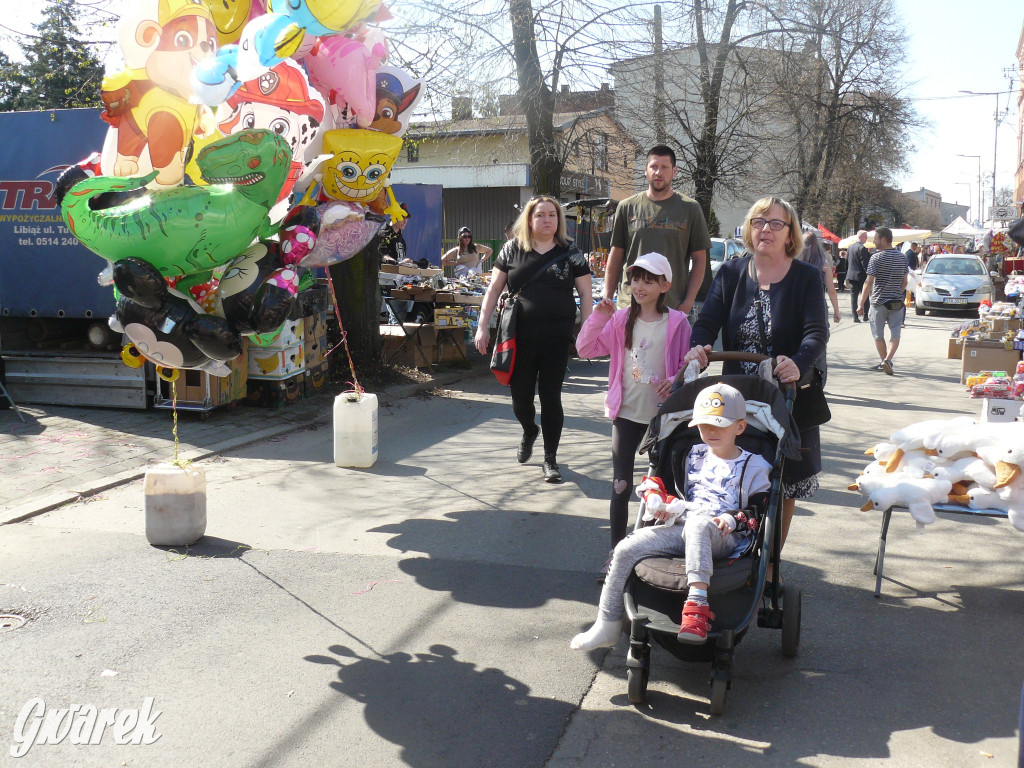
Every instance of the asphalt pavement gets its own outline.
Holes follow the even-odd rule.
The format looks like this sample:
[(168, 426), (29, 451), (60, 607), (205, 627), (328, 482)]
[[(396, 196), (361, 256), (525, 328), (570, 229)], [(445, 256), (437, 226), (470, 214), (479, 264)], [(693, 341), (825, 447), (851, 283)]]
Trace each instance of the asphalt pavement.
[[(543, 484), (539, 455), (522, 467), (514, 459), (520, 433), (506, 394), (476, 357), (473, 370), (448, 373), (424, 390), (381, 393), (379, 461), (370, 470), (334, 467), (329, 397), (305, 401), (294, 410), (235, 409), (178, 421), (179, 451), (207, 472), (208, 535), (190, 549), (153, 548), (145, 540), (141, 473), (174, 451), (166, 413), (26, 407), (27, 427), (9, 411), (0, 412), (2, 515), (0, 529), (0, 613), (21, 616), (25, 624), (0, 633), (0, 766), (267, 766), (570, 767), (679, 763), (773, 766), (1016, 766), (1017, 714), (1024, 671), (1019, 642), (1024, 604), (1024, 540), (1004, 521), (945, 517), (919, 532), (905, 513), (895, 516), (890, 532), (882, 597), (872, 596), (880, 514), (860, 512), (861, 498), (845, 488), (867, 462), (863, 449), (913, 421), (975, 413), (980, 409), (960, 391), (958, 362), (945, 360), (947, 330), (960, 319), (910, 316), (892, 378), (869, 369), (877, 362), (866, 324), (852, 325), (848, 312), (830, 341), (828, 385), (834, 418), (824, 429), (822, 489), (798, 511), (784, 555), (784, 577), (804, 590), (800, 654), (786, 659), (778, 632), (753, 628), (737, 649), (733, 684), (722, 717), (708, 715), (708, 665), (683, 663), (655, 647), (647, 702), (636, 707), (627, 702), (623, 640), (612, 650), (584, 654), (568, 649), (569, 638), (593, 621), (599, 591), (593, 575), (606, 555), (611, 430), (602, 410), (607, 364), (574, 360), (565, 390), (566, 426), (559, 457), (566, 483)], [(29, 724), (25, 707), (38, 698), (50, 709), (89, 705), (131, 713), (149, 700), (152, 743), (119, 744), (110, 730), (93, 744), (72, 744), (88, 724), (12, 758)]]

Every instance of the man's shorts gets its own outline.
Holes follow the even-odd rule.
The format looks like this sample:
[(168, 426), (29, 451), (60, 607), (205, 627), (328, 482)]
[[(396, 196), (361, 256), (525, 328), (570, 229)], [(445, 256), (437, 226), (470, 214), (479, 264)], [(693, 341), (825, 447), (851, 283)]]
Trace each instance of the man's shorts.
[(902, 325), (906, 314), (906, 307), (901, 303), (901, 308), (889, 311), (884, 305), (878, 305), (871, 303), (868, 317), (873, 339), (885, 341), (884, 330), (888, 325), (891, 339), (900, 339)]

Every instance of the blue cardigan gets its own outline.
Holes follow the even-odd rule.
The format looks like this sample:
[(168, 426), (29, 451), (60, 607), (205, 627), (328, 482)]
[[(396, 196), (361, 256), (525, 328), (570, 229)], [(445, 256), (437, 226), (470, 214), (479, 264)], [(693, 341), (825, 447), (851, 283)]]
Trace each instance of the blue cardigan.
[[(825, 351), (828, 333), (827, 316), (821, 271), (794, 259), (786, 276), (770, 286), (771, 327), (772, 353), (789, 357), (797, 364), (802, 377)], [(748, 265), (752, 256), (748, 254), (742, 258), (726, 261), (717, 272), (692, 333), (690, 346), (713, 345), (721, 330), (724, 351), (737, 351), (735, 336), (756, 295), (758, 285), (748, 275)], [(741, 373), (740, 363), (731, 362), (723, 364), (723, 374)]]

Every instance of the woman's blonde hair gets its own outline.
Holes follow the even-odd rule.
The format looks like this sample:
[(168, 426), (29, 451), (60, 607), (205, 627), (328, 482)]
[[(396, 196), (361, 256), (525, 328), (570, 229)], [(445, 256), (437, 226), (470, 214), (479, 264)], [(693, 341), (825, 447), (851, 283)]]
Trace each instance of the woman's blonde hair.
[(789, 220), (788, 224), (789, 242), (786, 247), (786, 256), (794, 258), (802, 252), (804, 245), (801, 229), (801, 224), (798, 214), (790, 203), (780, 198), (772, 196), (767, 196), (756, 201), (751, 207), (746, 215), (742, 229), (742, 236), (744, 244), (748, 251), (753, 253), (754, 247), (752, 236), (753, 230), (751, 223), (752, 218), (764, 217), (773, 205), (778, 205), (784, 209)]
[(534, 243), (530, 226), (530, 220), (534, 211), (539, 204), (547, 202), (552, 204), (557, 212), (558, 220), (558, 226), (554, 238), (558, 245), (566, 245), (570, 242), (567, 234), (564, 214), (560, 204), (556, 199), (548, 196), (537, 196), (528, 201), (518, 217), (512, 227), (512, 238), (517, 241), (521, 248), (526, 251), (533, 250)]

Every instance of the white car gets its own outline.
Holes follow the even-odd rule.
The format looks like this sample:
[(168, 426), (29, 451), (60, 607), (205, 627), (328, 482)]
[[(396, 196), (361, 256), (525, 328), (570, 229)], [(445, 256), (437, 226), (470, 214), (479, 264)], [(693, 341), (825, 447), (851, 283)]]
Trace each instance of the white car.
[(944, 310), (977, 310), (982, 300), (992, 300), (994, 291), (990, 275), (983, 261), (976, 256), (964, 254), (939, 254), (931, 257), (918, 277), (918, 285), (915, 291), (915, 313), (923, 316), (927, 311)]
[(711, 249), (709, 255), (712, 277), (716, 274), (718, 270), (724, 262), (742, 256), (744, 252), (744, 246), (742, 241), (730, 238), (711, 238)]

